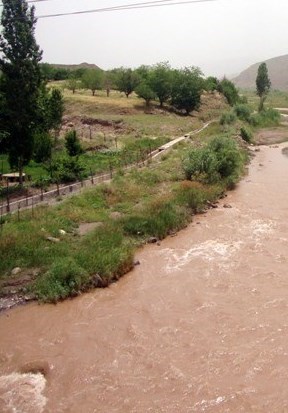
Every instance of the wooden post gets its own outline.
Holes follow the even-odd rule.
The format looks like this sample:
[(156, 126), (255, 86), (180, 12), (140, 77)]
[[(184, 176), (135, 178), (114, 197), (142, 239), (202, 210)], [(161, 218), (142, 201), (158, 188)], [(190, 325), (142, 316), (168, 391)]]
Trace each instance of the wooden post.
[(113, 170), (111, 161), (109, 161), (110, 176), (111, 180), (113, 176)]
[(7, 197), (7, 208), (6, 206), (7, 212), (10, 212), (10, 205), (9, 190), (9, 182), (8, 177), (6, 183), (6, 187), (7, 195), (6, 193)]

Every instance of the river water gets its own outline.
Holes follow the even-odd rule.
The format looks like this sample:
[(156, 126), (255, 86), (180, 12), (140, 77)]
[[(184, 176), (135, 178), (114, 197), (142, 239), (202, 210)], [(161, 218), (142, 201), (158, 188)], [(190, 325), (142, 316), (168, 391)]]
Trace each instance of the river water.
[[(214, 209), (196, 218), (192, 224), (176, 236), (165, 239), (160, 246), (150, 245), (138, 252), (137, 257), (141, 264), (117, 283), (105, 290), (97, 290), (56, 306), (31, 304), (0, 315), (0, 411), (4, 413), (81, 413), (146, 413), (238, 412), (276, 413), (288, 412), (288, 271), (287, 262), (288, 240), (288, 159), (280, 152), (284, 145), (278, 147), (262, 147), (252, 162), (249, 173), (234, 191)], [(224, 203), (230, 204), (233, 208), (223, 208)]]

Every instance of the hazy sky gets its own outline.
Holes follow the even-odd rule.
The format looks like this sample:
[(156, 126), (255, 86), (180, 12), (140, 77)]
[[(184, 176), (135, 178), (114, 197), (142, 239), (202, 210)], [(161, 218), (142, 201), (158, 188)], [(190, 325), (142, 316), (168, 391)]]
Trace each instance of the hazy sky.
[[(152, 64), (168, 60), (173, 67), (198, 66), (208, 75), (213, 74), (219, 76), (238, 73), (249, 65), (273, 57), (288, 54), (288, 0), (215, 0), (214, 2), (200, 3), (136, 10), (130, 10), (42, 19), (38, 19), (36, 33), (37, 40), (44, 52), (43, 58), (44, 62), (70, 64), (83, 62), (94, 63), (104, 69), (122, 66), (136, 67), (142, 64)], [(141, 2), (150, 0), (50, 0), (36, 3), (36, 14), (41, 15), (80, 10), (86, 10)]]

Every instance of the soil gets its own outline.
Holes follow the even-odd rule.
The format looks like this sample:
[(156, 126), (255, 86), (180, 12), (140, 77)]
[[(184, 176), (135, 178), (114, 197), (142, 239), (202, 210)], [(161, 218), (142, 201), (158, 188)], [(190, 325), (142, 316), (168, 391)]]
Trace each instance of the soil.
[(284, 142), (288, 140), (288, 131), (287, 129), (279, 128), (268, 129), (270, 130), (265, 129), (261, 130), (255, 134), (255, 143), (258, 145), (271, 145)]

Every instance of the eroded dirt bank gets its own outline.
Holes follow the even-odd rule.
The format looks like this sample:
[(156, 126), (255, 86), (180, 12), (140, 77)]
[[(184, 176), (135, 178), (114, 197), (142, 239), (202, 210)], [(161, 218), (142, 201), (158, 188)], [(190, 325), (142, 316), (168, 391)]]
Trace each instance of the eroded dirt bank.
[[(105, 290), (99, 290), (56, 306), (40, 306), (33, 304), (0, 315), (0, 411), (28, 413), (38, 412), (71, 413), (146, 413), (235, 412), (279, 413), (288, 411), (287, 383), (288, 379), (288, 287), (287, 264), (288, 236), (288, 160), (281, 151), (285, 144), (273, 148), (263, 147), (252, 162), (250, 173), (233, 193), (215, 210), (195, 219), (194, 223), (175, 237), (167, 239), (158, 246), (146, 246), (137, 256), (141, 264), (119, 282)], [(232, 208), (223, 208), (224, 203), (231, 204)]]

